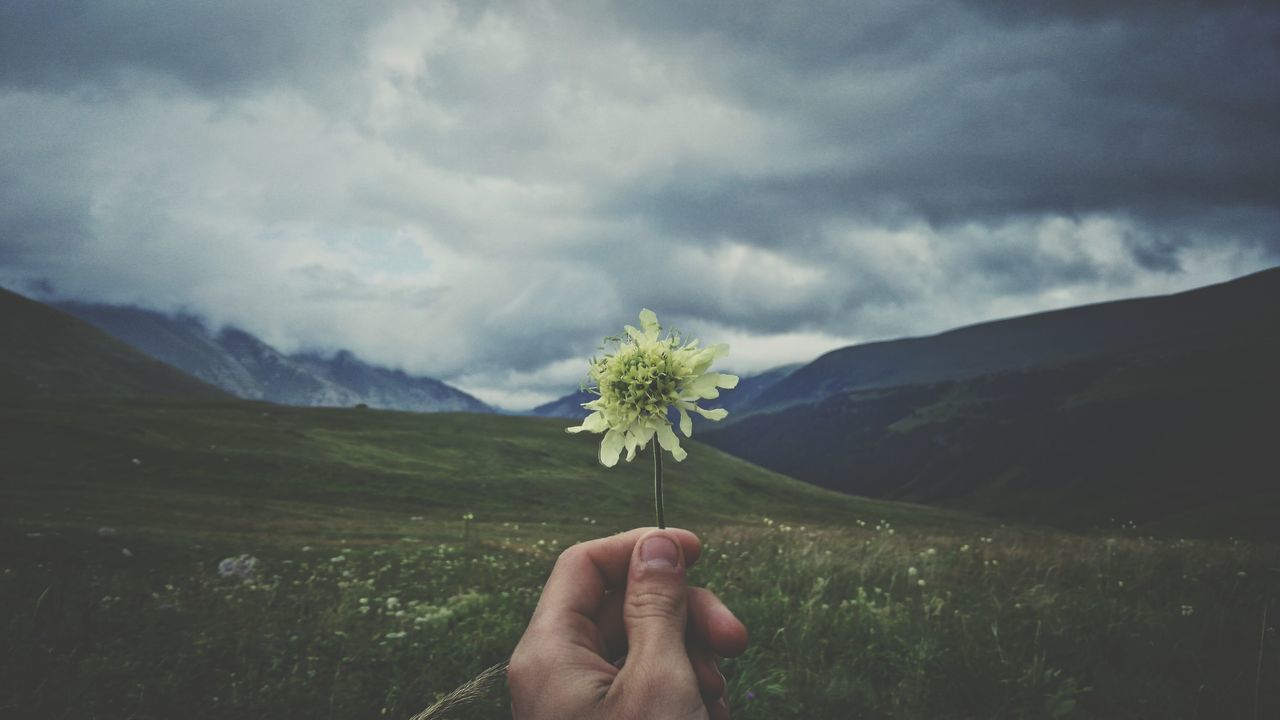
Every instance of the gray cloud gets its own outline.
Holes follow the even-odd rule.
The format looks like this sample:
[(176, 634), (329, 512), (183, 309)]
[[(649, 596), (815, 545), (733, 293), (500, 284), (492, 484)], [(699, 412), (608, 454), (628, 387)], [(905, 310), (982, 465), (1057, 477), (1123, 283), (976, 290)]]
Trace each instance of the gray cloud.
[(261, 84), (292, 84), (317, 72), (358, 63), (364, 50), (359, 41), (363, 33), (387, 18), (393, 5), (383, 2), (356, 4), (326, 0), (315, 2), (288, 1), (264, 3), (246, 0), (212, 3), (199, 2), (123, 3), (100, 0), (11, 0), (0, 7), (0, 81), (22, 88), (67, 90), (112, 89), (133, 73), (171, 80), (198, 91), (213, 94), (241, 91)]
[(1205, 284), (1280, 263), (1280, 148), (1272, 139), (1280, 121), (1280, 11), (1259, 4), (922, 2), (784, 3), (196, 3), (14, 2), (0, 6), (0, 282), (37, 293), (193, 312), (255, 332), (285, 350), (350, 348), (368, 359), (458, 382), (496, 403), (530, 404), (573, 386), (596, 343), (647, 306), (680, 328), (735, 343), (732, 364), (745, 371), (808, 358), (847, 342), (924, 332), (1009, 314)]
[[(749, 107), (768, 114), (789, 131), (779, 148), (808, 160), (777, 173), (728, 175), (704, 168), (679, 167), (666, 176), (642, 178), (612, 199), (622, 207), (655, 212), (665, 229), (703, 234), (726, 232), (748, 239), (789, 242), (818, 214), (891, 218), (907, 213), (941, 223), (1033, 213), (1142, 212), (1158, 217), (1174, 208), (1235, 206), (1276, 208), (1280, 171), (1280, 148), (1271, 139), (1280, 117), (1280, 95), (1272, 91), (1280, 74), (1280, 13), (1220, 6), (1195, 10), (1146, 3), (1143, 10), (1105, 12), (1100, 5), (1076, 18), (1016, 11), (1017, 23), (991, 22), (996, 7), (979, 11), (938, 3), (884, 3), (849, 17), (830, 12), (832, 22), (772, 25), (769, 11), (740, 13), (760, 23), (718, 34), (719, 46), (741, 54), (729, 86)], [(771, 41), (799, 53), (770, 52)], [(876, 41), (860, 45), (861, 34), (873, 35)], [(855, 37), (852, 49), (840, 41)]]

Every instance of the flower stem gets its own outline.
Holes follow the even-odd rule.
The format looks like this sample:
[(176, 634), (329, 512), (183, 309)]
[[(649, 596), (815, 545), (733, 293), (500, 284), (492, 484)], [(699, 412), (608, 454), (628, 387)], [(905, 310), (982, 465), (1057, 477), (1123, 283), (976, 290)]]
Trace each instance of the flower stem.
[(661, 529), (665, 529), (665, 523), (662, 484), (662, 470), (661, 451), (658, 443), (655, 438), (652, 443), (653, 447), (654, 463), (654, 486), (657, 527)]

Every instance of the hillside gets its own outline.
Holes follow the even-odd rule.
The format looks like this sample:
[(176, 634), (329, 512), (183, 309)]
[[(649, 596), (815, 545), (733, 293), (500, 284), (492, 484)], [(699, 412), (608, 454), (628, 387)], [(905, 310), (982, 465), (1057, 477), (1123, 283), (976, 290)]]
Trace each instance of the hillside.
[[(279, 525), (278, 503), (291, 503), (293, 521), (315, 532), (353, 512), (387, 513), (406, 524), (410, 515), (453, 519), (470, 510), (489, 520), (532, 518), (570, 522), (589, 516), (615, 527), (652, 523), (651, 463), (640, 461), (607, 470), (597, 462), (597, 438), (566, 434), (563, 420), (478, 414), (418, 414), (371, 410), (292, 408), (240, 401), (213, 403), (150, 402), (95, 404), (69, 401), (0, 405), (0, 483), (6, 514), (33, 519), (55, 505), (70, 518), (87, 511), (106, 524), (157, 525), (194, 533), (203, 525), (225, 524), (230, 516), (247, 527), (266, 520)], [(695, 442), (685, 463), (668, 463), (666, 501), (670, 522), (689, 526), (759, 515), (813, 522), (850, 523), (856, 518), (950, 525), (975, 523), (972, 517), (934, 509), (843, 496), (786, 478)], [(75, 453), (64, 452), (73, 437)]]
[(221, 391), (149, 357), (122, 342), (62, 312), (0, 288), (0, 390), (0, 395), (6, 398), (72, 396), (120, 396), (216, 398), (225, 396)]
[[(782, 382), (737, 421), (701, 434), (704, 441), (746, 459), (818, 485), (851, 493), (962, 507), (1019, 520), (1100, 526), (1126, 520), (1162, 524), (1181, 532), (1274, 535), (1280, 511), (1280, 489), (1274, 471), (1274, 410), (1280, 397), (1280, 274), (1275, 271), (1176, 296), (1129, 301), (978, 326), (938, 336), (838, 351), (794, 373), (788, 397)], [(977, 351), (983, 341), (1011, 356), (984, 360)], [(946, 371), (949, 357), (956, 357), (956, 371)], [(924, 379), (885, 386), (892, 379)], [(972, 376), (985, 361), (989, 370)]]
[(488, 406), (472, 396), (438, 380), (371, 365), (345, 350), (330, 357), (309, 353), (289, 355), (279, 351), (248, 332), (230, 327), (213, 333), (198, 317), (174, 316), (134, 307), (66, 302), (56, 306), (158, 359), (240, 397), (287, 405), (337, 407), (361, 404), (379, 408), (427, 412), (457, 411), (492, 412)]
[(721, 393), (719, 398), (703, 402), (702, 406), (708, 408), (723, 407), (733, 415), (748, 410), (767, 392), (787, 378), (802, 365), (793, 364), (778, 367), (754, 374), (743, 374), (737, 387)]
[(835, 350), (792, 372), (743, 410), (759, 412), (818, 402), (841, 393), (960, 380), (992, 374), (1068, 363), (1096, 357), (1114, 357), (1158, 345), (1175, 346), (1226, 334), (1274, 333), (1280, 325), (1280, 267), (1225, 283), (1173, 295), (1117, 301), (1041, 313), (974, 325), (931, 336), (870, 343)]

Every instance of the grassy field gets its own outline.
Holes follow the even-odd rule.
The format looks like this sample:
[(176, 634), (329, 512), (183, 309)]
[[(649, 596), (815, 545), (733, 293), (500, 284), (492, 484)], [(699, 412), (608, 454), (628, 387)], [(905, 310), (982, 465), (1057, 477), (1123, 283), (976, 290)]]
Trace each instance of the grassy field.
[[(514, 648), (557, 552), (573, 542), (652, 522), (648, 463), (606, 471), (595, 463), (593, 439), (564, 435), (563, 422), (518, 418), (282, 408), (241, 402), (44, 401), (0, 406), (0, 717), (150, 718), (408, 717)], [(1148, 536), (1140, 526), (1087, 536), (998, 524), (965, 514), (831, 495), (694, 444), (687, 463), (669, 466), (668, 516), (703, 536), (708, 551), (691, 576), (720, 593), (752, 631), (747, 655), (725, 664), (736, 717), (1270, 718), (1280, 716), (1279, 549), (1270, 544)], [(500, 693), (471, 717), (503, 717)]]

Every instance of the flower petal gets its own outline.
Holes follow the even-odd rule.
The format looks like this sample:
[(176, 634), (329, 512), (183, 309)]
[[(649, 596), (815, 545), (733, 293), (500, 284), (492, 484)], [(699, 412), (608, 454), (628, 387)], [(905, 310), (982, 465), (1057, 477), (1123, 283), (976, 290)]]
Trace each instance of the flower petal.
[(693, 394), (702, 399), (715, 399), (719, 394), (717, 387), (719, 378), (719, 374), (715, 373), (707, 373), (693, 379), (691, 383), (687, 384), (683, 389), (685, 394)]
[(639, 319), (644, 332), (648, 339), (652, 341), (657, 340), (660, 331), (660, 327), (655, 313), (648, 309), (642, 309), (639, 315)]
[(627, 430), (625, 436), (624, 445), (627, 453), (626, 460), (627, 462), (631, 462), (635, 457), (638, 443), (637, 441), (636, 434), (631, 430)]
[(593, 412), (584, 419), (580, 425), (566, 428), (566, 432), (575, 433), (586, 431), (594, 433), (602, 432), (608, 429), (608, 423), (600, 412)]
[(721, 420), (728, 415), (727, 409), (721, 408), (706, 410), (696, 406), (693, 409), (706, 419), (717, 421)]
[(674, 433), (669, 425), (664, 424), (657, 429), (656, 435), (659, 443), (662, 448), (672, 453), (673, 457), (677, 462), (681, 461), (687, 457), (687, 453), (680, 445), (679, 439)]
[(680, 431), (687, 437), (691, 437), (692, 433), (692, 421), (686, 409), (680, 406), (678, 410), (680, 417)]
[(599, 452), (599, 459), (602, 465), (609, 467), (615, 466), (618, 462), (619, 456), (623, 449), (624, 440), (624, 436), (623, 432), (617, 429), (610, 429), (605, 435), (602, 440)]
[(653, 437), (654, 436), (655, 428), (648, 426), (643, 426), (637, 430), (637, 438), (641, 449), (645, 448)]
[(738, 376), (729, 374), (719, 374), (719, 377), (717, 381), (717, 387), (727, 389), (734, 389), (738, 384), (740, 379)]

